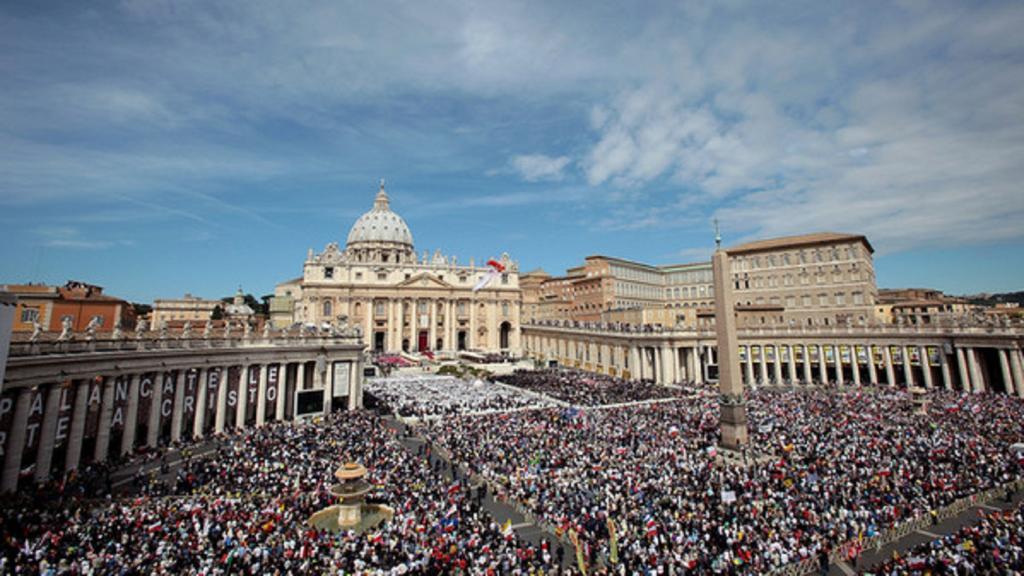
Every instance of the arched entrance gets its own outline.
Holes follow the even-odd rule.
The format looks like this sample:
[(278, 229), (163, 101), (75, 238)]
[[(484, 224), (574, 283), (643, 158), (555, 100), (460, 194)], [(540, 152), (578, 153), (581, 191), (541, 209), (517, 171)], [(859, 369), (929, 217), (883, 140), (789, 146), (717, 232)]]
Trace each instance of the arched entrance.
[(510, 322), (506, 321), (500, 325), (500, 345), (500, 349), (508, 349), (511, 331), (511, 326)]
[(467, 332), (463, 330), (462, 331), (458, 331), (457, 336), (457, 350), (461, 351), (466, 350), (467, 346)]

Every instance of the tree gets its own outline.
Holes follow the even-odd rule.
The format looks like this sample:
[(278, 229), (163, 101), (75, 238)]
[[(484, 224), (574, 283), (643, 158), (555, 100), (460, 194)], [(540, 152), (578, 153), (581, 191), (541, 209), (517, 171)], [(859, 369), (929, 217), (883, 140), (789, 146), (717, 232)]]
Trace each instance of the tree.
[(224, 310), (220, 305), (216, 305), (211, 314), (211, 320), (220, 320), (224, 318)]
[(140, 317), (144, 316), (152, 311), (152, 306), (147, 304), (131, 303), (136, 317)]

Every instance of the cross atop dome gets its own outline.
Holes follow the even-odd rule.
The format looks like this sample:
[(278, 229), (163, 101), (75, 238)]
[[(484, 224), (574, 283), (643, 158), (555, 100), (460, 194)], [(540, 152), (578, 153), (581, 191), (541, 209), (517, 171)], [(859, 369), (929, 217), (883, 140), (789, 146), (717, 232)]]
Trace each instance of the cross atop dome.
[(379, 190), (375, 198), (374, 207), (375, 210), (389, 210), (389, 198), (385, 190), (385, 179), (381, 177)]

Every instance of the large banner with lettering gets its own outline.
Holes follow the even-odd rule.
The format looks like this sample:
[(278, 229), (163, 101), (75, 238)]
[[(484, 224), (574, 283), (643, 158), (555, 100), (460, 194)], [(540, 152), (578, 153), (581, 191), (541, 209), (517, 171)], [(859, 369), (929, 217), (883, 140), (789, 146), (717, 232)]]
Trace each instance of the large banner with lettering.
[(247, 425), (255, 422), (255, 417), (256, 413), (259, 383), (259, 379), (261, 367), (250, 367), (247, 374), (246, 395), (246, 410), (245, 421)]
[(281, 372), (281, 365), (274, 365), (268, 366), (267, 383), (265, 394), (266, 409), (265, 413), (267, 421), (277, 418), (277, 401), (279, 397), (283, 392), (282, 388), (283, 380)]
[(350, 383), (349, 384), (350, 366), (350, 362), (335, 362), (333, 366), (333, 397), (344, 397), (349, 395)]
[(235, 427), (237, 414), (238, 405), (240, 400), (240, 392), (239, 381), (241, 374), (241, 367), (233, 367), (229, 369), (227, 383), (228, 387), (227, 392), (227, 402), (225, 424), (226, 429)]
[(206, 404), (206, 409), (204, 423), (204, 434), (214, 429), (216, 421), (218, 390), (221, 385), (225, 385), (226, 377), (222, 369), (210, 369), (208, 373)]
[(111, 428), (112, 432), (123, 434), (127, 409), (131, 377), (125, 376), (116, 378), (114, 386), (114, 403), (111, 420)]
[(6, 454), (7, 449), (7, 442), (10, 437), (11, 429), (13, 425), (14, 409), (17, 396), (17, 392), (13, 390), (9, 390), (0, 395), (0, 459)]
[(139, 399), (137, 413), (137, 421), (135, 443), (136, 446), (144, 446), (146, 442), (149, 423), (150, 408), (152, 404), (156, 385), (159, 385), (156, 381), (158, 374), (152, 373), (142, 374), (139, 385)]
[(198, 369), (191, 369), (186, 372), (182, 409), (182, 438), (191, 438), (193, 434), (199, 391), (199, 375), (200, 373)]
[(173, 409), (175, 397), (175, 381), (177, 376), (177, 372), (170, 372), (162, 375), (162, 390), (159, 409), (159, 419), (160, 425), (158, 437), (160, 444), (166, 444), (170, 437), (170, 430), (173, 413)]

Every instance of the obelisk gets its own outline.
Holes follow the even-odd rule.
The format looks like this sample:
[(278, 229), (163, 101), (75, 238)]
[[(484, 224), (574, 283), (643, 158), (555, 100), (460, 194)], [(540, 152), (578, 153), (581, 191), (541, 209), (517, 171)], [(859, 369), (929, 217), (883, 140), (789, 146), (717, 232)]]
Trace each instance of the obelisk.
[(712, 257), (713, 277), (715, 293), (715, 315), (719, 376), (719, 391), (721, 448), (733, 450), (739, 449), (749, 444), (748, 425), (744, 387), (739, 370), (735, 309), (728, 253), (721, 248), (721, 240), (716, 229), (716, 250)]

